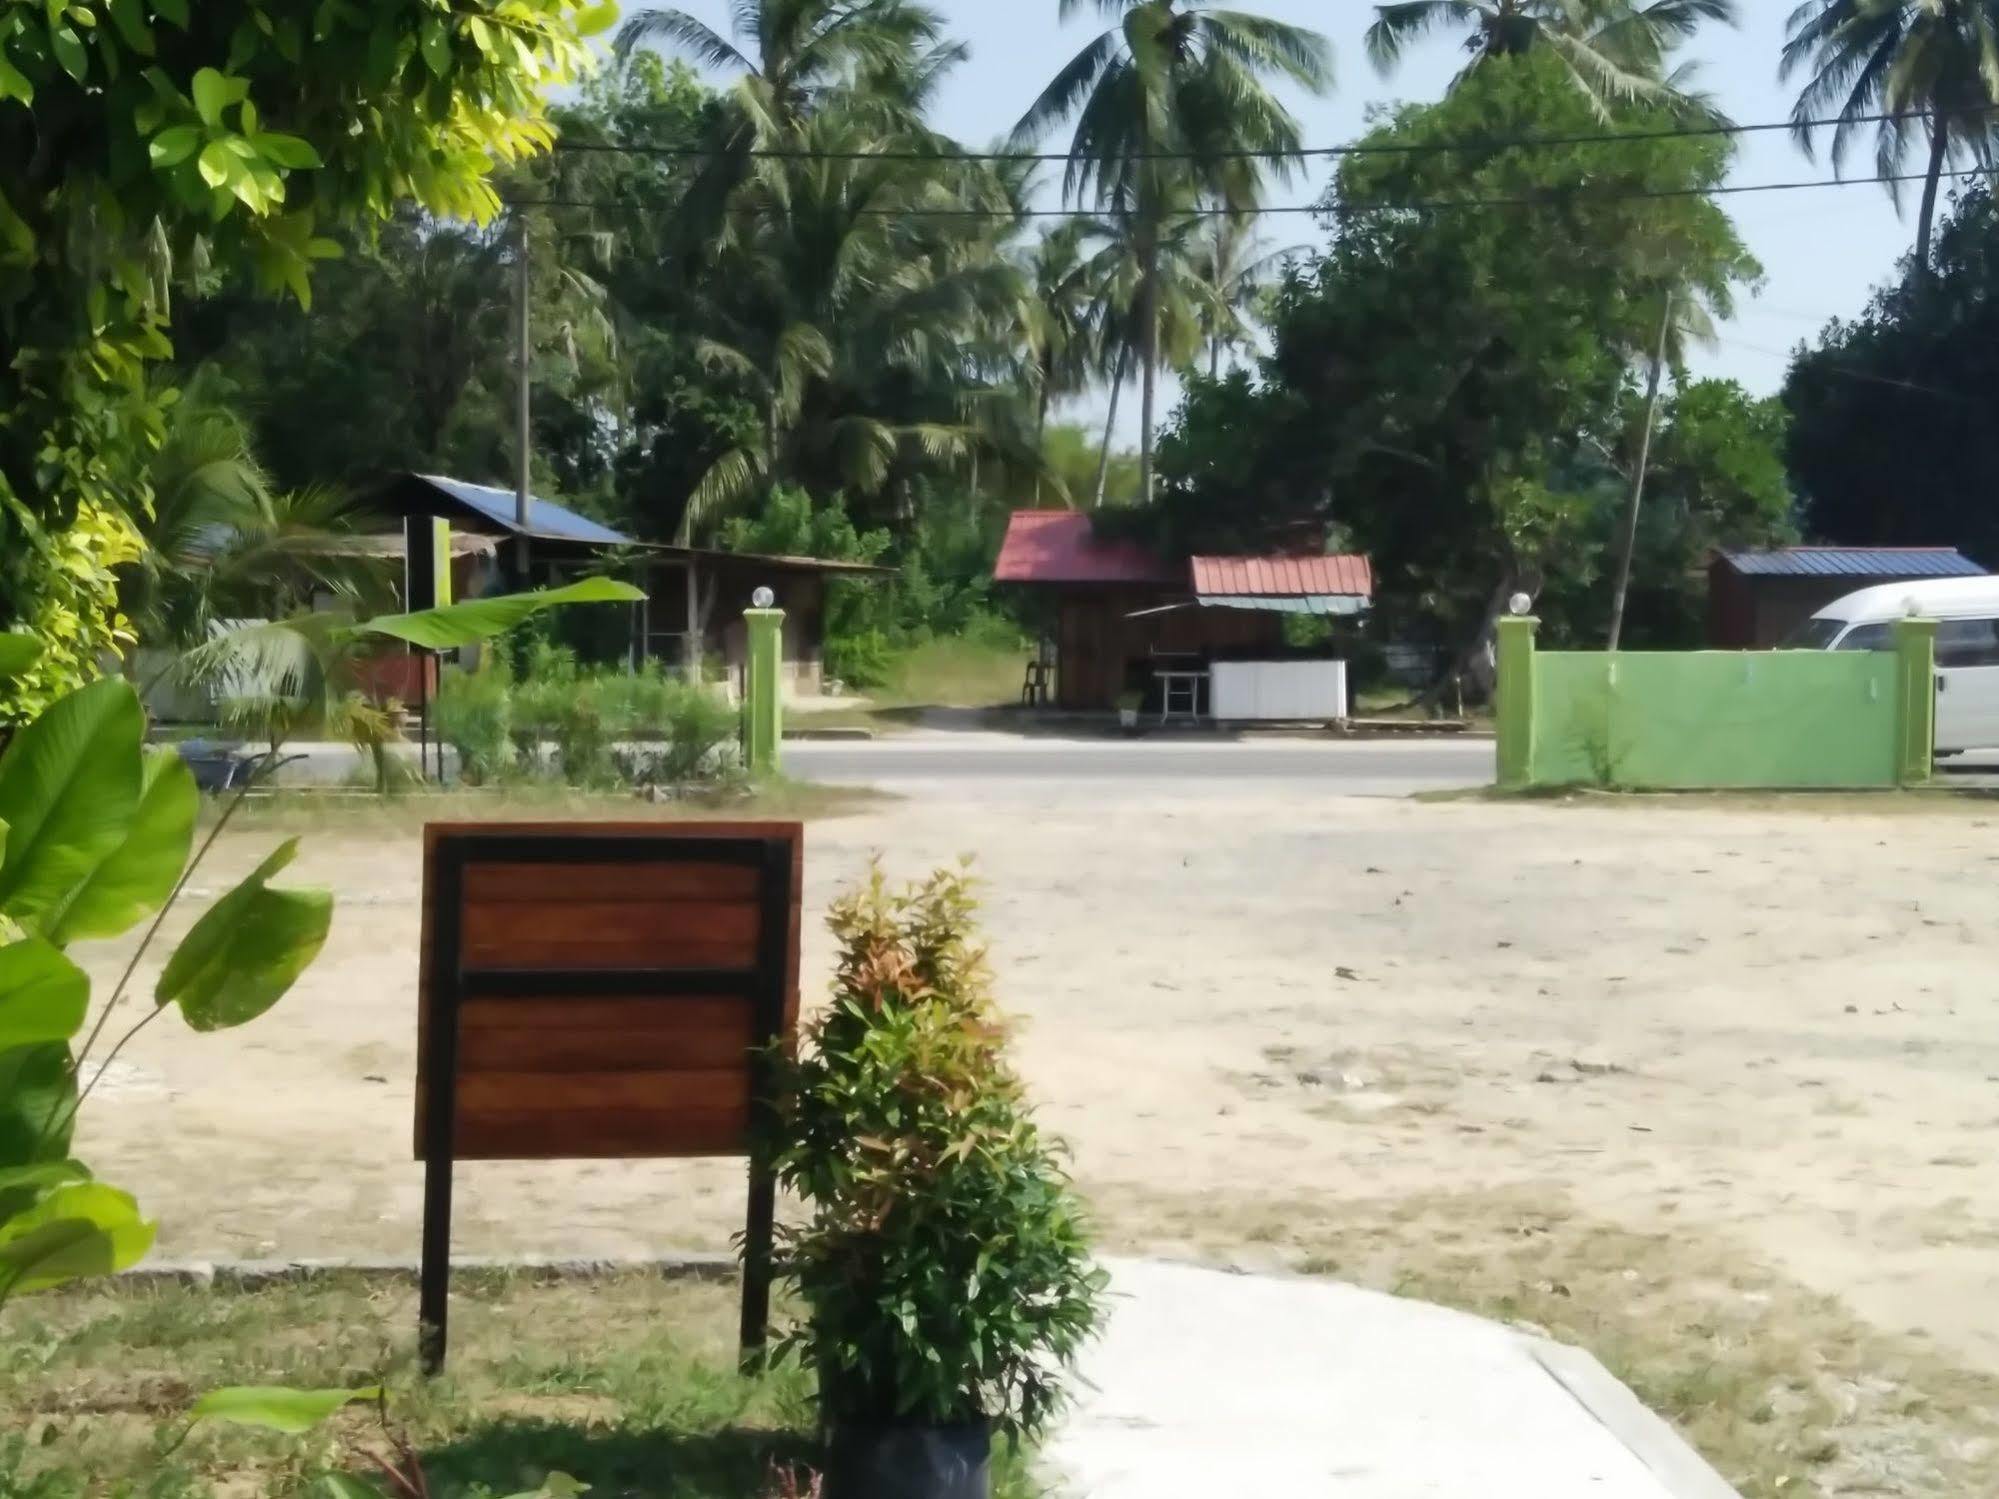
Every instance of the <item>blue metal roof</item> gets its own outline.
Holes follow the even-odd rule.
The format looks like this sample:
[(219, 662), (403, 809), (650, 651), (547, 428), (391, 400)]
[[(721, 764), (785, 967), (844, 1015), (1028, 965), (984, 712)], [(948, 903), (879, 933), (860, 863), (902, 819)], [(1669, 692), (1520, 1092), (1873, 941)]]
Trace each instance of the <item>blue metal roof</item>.
[(1983, 576), (1986, 570), (1951, 547), (1882, 548), (1805, 546), (1769, 551), (1728, 551), (1723, 554), (1737, 572), (1746, 576), (1875, 578), (1895, 580), (1940, 577)]
[[(527, 533), (530, 539), (546, 539), (598, 545), (633, 545), (631, 538), (550, 501), (530, 496)], [(522, 534), (516, 523), (516, 496), (513, 491), (473, 484), (442, 476), (421, 474), (414, 477), (473, 510), (511, 534)]]

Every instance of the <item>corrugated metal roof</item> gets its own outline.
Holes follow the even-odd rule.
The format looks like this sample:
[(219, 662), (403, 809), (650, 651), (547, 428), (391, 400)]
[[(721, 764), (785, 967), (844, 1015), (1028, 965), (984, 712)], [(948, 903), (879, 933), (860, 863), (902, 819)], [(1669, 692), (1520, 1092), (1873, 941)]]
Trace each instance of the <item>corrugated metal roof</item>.
[(1357, 614), (1366, 606), (1363, 596), (1348, 594), (1325, 595), (1321, 594), (1277, 596), (1273, 595), (1231, 595), (1201, 594), (1198, 599), (1200, 606), (1319, 616), (1349, 616)]
[(1984, 575), (1985, 570), (1952, 547), (1882, 548), (1811, 546), (1765, 551), (1725, 551), (1722, 556), (1735, 571), (1746, 576), (1883, 578), (1888, 579), (1976, 576)]
[(1023, 510), (1012, 513), (995, 568), (995, 582), (1043, 585), (1116, 583), (1184, 585), (1186, 573), (1135, 541), (1096, 536), (1088, 513), (1068, 510)]
[(1372, 597), (1372, 576), (1368, 558), (1356, 555), (1294, 557), (1232, 557), (1194, 556), (1191, 561), (1193, 587), (1205, 603), (1211, 595), (1279, 598), (1321, 596)]
[[(602, 545), (632, 545), (632, 540), (623, 534), (550, 501), (530, 496), (527, 533), (529, 538)], [(522, 534), (516, 523), (516, 497), (514, 492), (435, 475), (420, 474), (413, 477), (469, 508), (512, 535)]]

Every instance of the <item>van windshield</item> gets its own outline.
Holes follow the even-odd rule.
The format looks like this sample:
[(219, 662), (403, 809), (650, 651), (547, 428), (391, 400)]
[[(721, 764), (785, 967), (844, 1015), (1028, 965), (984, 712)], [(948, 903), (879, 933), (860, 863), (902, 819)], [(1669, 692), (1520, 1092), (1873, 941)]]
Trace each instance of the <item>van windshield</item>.
[(1849, 622), (1843, 619), (1818, 617), (1807, 620), (1779, 643), (1779, 649), (1826, 650)]

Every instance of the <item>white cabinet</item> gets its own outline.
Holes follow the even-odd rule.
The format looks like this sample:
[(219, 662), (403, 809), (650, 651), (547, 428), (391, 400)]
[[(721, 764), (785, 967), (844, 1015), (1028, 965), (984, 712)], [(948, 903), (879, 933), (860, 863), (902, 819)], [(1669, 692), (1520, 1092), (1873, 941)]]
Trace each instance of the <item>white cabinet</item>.
[(1346, 663), (1335, 659), (1271, 662), (1216, 662), (1211, 667), (1210, 712), (1213, 719), (1229, 721), (1293, 721), (1326, 722), (1347, 717)]

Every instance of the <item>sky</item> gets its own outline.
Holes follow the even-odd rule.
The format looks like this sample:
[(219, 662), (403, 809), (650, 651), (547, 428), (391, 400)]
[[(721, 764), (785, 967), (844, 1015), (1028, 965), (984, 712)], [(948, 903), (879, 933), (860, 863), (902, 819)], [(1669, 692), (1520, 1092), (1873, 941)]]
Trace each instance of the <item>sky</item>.
[[(1856, 314), (1914, 241), (1914, 192), (1907, 192), (1902, 216), (1879, 184), (1854, 184), (1806, 191), (1731, 196), (1721, 201), (1767, 277), (1759, 294), (1741, 298), (1737, 316), (1719, 330), (1719, 346), (1690, 358), (1696, 373), (1732, 377), (1759, 395), (1780, 387), (1790, 351), (1832, 317)], [(951, 33), (971, 46), (971, 59), (948, 80), (935, 108), (935, 126), (967, 144), (990, 142), (1011, 128), (1060, 66), (1106, 23), (1090, 5), (1065, 26), (1058, 18), (1058, 0), (929, 0), (946, 16)], [(1299, 119), (1307, 146), (1346, 144), (1364, 133), (1369, 105), (1438, 98), (1464, 59), (1456, 35), (1437, 35), (1406, 57), (1391, 78), (1382, 78), (1367, 59), (1362, 38), (1375, 8), (1362, 0), (1230, 0), (1237, 5), (1322, 32), (1334, 48), (1335, 88), (1328, 98), (1279, 89)], [(1776, 78), (1785, 20), (1794, 0), (1737, 0), (1744, 17), (1739, 28), (1708, 27), (1681, 56), (1700, 64), (1696, 80), (1738, 124), (1787, 120), (1796, 90)], [(1829, 164), (1805, 158), (1785, 130), (1743, 136), (1730, 181), (1743, 184), (1831, 177)], [(1269, 201), (1310, 202), (1327, 173), (1322, 165), (1311, 180), (1271, 188)], [(1280, 218), (1264, 234), (1275, 245), (1309, 240), (1311, 219)], [(726, 32), (726, 0), (680, 0), (683, 8)], [(1872, 174), (1872, 141), (1857, 142), (1848, 172)], [(1067, 138), (1050, 138), (1048, 149), (1065, 147)]]

